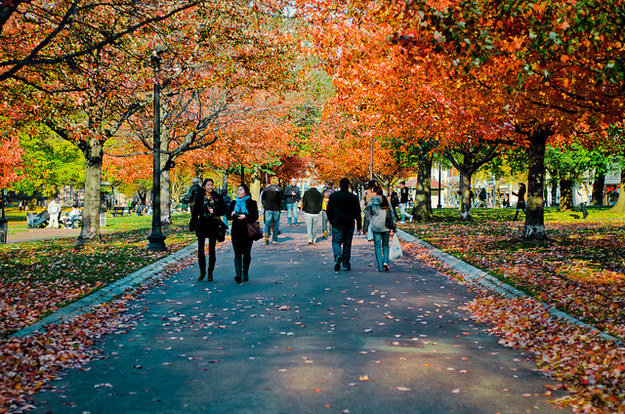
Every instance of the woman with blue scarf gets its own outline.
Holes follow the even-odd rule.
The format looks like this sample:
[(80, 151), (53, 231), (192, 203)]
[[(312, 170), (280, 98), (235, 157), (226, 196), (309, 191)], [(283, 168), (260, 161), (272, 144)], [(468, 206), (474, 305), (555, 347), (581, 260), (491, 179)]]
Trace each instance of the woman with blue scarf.
[(238, 188), (235, 199), (230, 205), (227, 216), (232, 222), (231, 238), (234, 252), (235, 280), (238, 283), (249, 280), (249, 269), (251, 261), (251, 251), (253, 242), (248, 233), (248, 223), (254, 223), (259, 219), (257, 203), (255, 200), (251, 199), (249, 187), (242, 183)]

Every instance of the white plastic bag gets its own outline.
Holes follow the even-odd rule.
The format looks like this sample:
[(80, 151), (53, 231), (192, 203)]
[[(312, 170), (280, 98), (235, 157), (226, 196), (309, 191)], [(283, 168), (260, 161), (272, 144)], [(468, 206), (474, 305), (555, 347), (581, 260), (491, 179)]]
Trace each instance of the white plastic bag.
[(367, 232), (366, 237), (366, 238), (368, 241), (372, 241), (373, 239), (373, 234), (372, 227), (371, 223), (369, 223)]
[(397, 235), (398, 234), (394, 234), (390, 242), (389, 247), (389, 257), (392, 261), (393, 260), (397, 259), (403, 256), (403, 254), (401, 244)]

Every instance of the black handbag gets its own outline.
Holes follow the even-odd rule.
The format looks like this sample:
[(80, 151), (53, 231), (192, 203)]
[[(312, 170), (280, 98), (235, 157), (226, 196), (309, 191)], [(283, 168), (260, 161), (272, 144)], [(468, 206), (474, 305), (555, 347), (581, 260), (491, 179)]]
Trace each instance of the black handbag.
[(217, 242), (221, 242), (225, 241), (225, 238), (228, 227), (223, 221), (219, 220), (218, 224), (217, 237)]
[(395, 231), (396, 229), (396, 223), (393, 216), (393, 212), (390, 209), (386, 210), (385, 226), (389, 229)]
[(249, 221), (247, 224), (248, 236), (254, 241), (260, 240), (263, 236), (263, 233), (258, 222), (250, 223)]

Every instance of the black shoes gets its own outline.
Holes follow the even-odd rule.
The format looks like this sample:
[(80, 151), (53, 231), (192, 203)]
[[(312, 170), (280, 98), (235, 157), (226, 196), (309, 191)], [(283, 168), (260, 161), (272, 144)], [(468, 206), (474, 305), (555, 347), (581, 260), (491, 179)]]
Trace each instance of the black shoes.
[(334, 268), (335, 271), (340, 271), (341, 261), (342, 263), (342, 257), (340, 256), (338, 257), (337, 257)]
[(243, 275), (242, 281), (245, 282), (249, 281), (249, 276), (247, 275)]
[[(203, 280), (206, 275), (206, 273), (203, 269), (202, 271), (201, 269), (200, 274), (198, 278), (198, 282), (199, 281)], [(212, 280), (212, 277), (209, 279)]]
[(241, 283), (242, 283), (242, 278), (239, 276), (235, 276), (234, 280), (236, 281), (234, 282)]

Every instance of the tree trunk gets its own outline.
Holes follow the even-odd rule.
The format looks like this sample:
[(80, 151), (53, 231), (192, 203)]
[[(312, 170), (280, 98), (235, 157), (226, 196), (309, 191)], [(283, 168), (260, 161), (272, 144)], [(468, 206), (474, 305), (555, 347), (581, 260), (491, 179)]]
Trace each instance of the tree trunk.
[(412, 213), (413, 220), (417, 222), (428, 222), (433, 221), (434, 217), (432, 212), (431, 203), (431, 174), (432, 160), (431, 156), (426, 156), (419, 164), (418, 176), (416, 188), (416, 193)]
[(460, 193), (460, 217), (461, 221), (471, 221), (472, 217), (470, 213), (471, 207), (471, 188), (472, 174), (468, 170), (464, 169), (460, 173), (460, 185), (459, 189)]
[(529, 138), (530, 144), (528, 150), (528, 195), (525, 226), (523, 236), (524, 240), (545, 240), (547, 237), (544, 224), (544, 207), (543, 200), (544, 178), (545, 171), (544, 164), (545, 149), (547, 139), (552, 133), (548, 127), (540, 127), (534, 130)]
[(559, 211), (564, 212), (573, 211), (573, 182), (571, 178), (562, 178), (560, 181), (560, 190), (561, 192), (560, 207)]
[(558, 181), (555, 179), (554, 179), (551, 184), (552, 185), (551, 198), (551, 206), (555, 206), (558, 205), (557, 193), (558, 187)]
[(625, 168), (621, 167), (621, 171), (620, 188), (619, 196), (615, 205), (609, 211), (610, 213), (619, 214), (625, 214)]
[(228, 179), (229, 175), (227, 170), (225, 170), (222, 174), (222, 189), (228, 190)]
[(595, 175), (593, 188), (592, 195), (592, 199), (589, 205), (603, 205), (603, 198), (605, 183), (606, 174), (605, 171), (596, 171)]
[(82, 245), (92, 242), (101, 240), (100, 235), (100, 225), (99, 221), (100, 207), (101, 179), (103, 152), (103, 142), (95, 138), (92, 138), (87, 141), (80, 141), (79, 146), (85, 156), (86, 168), (84, 195), (84, 204), (82, 214), (82, 225), (81, 232), (77, 241), (77, 245)]
[(161, 220), (161, 224), (171, 224), (171, 185), (170, 174), (169, 169), (164, 169), (164, 165), (161, 161), (160, 188), (160, 198)]

